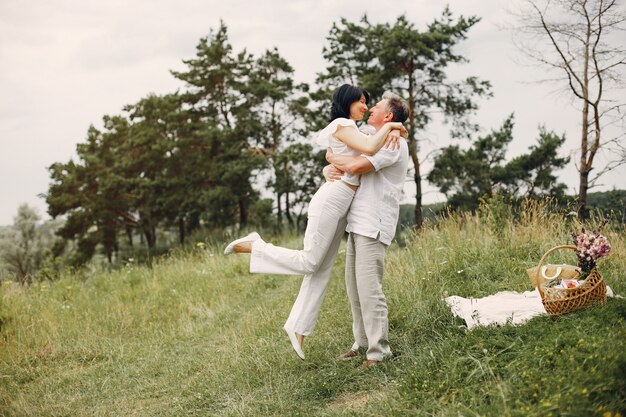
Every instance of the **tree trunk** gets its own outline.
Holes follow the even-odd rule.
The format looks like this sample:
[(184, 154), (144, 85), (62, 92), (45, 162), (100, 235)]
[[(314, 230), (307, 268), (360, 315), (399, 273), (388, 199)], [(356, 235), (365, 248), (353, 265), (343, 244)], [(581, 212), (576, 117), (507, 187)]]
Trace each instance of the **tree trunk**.
[(153, 228), (148, 228), (144, 229), (144, 235), (149, 249), (153, 249), (155, 246), (156, 240), (156, 236), (155, 232)]
[(590, 25), (587, 24), (586, 39), (584, 43), (585, 54), (584, 52), (583, 73), (582, 89), (583, 101), (582, 121), (581, 156), (579, 171), (579, 192), (577, 200), (577, 214), (579, 219), (583, 220), (586, 216), (585, 210), (587, 197), (588, 185), (588, 179), (590, 167), (587, 161), (588, 149), (589, 119), (589, 79), (588, 75), (589, 61)]
[(181, 245), (183, 245), (185, 240), (185, 229), (184, 220), (182, 216), (178, 218), (179, 237), (179, 241)]
[(290, 208), (289, 196), (289, 192), (288, 192), (286, 193), (285, 194), (285, 215), (289, 224), (290, 228), (293, 228), (294, 224), (293, 223), (293, 219), (291, 215)]
[(26, 264), (25, 266), (24, 262), (26, 258), (20, 254), (19, 249), (16, 251), (15, 264), (17, 268), (19, 277), (21, 277), (21, 282), (29, 282), (28, 277), (28, 268)]
[(302, 209), (298, 215), (297, 214), (296, 221), (296, 227), (298, 232), (303, 229), (301, 227), (303, 219), (303, 213)]
[(411, 68), (408, 79), (409, 86), (408, 91), (409, 98), (408, 102), (409, 106), (409, 151), (414, 167), (414, 181), (416, 185), (415, 225), (415, 229), (419, 229), (423, 226), (422, 203), (422, 190), (421, 185), (420, 162), (417, 154), (418, 150), (417, 141), (415, 137), (415, 120), (414, 116), (415, 108), (415, 103), (414, 80)]
[(585, 171), (581, 170), (580, 174), (579, 183), (579, 191), (576, 203), (577, 203), (576, 208), (577, 214), (579, 219), (582, 220), (586, 219), (587, 217), (586, 203), (588, 190), (588, 181), (589, 171)]
[[(589, 118), (588, 120), (589, 110), (589, 105), (586, 99), (583, 102), (581, 139), (581, 152), (579, 170), (579, 190), (576, 205), (576, 209), (577, 215), (580, 220), (584, 220), (586, 217), (586, 204), (588, 188), (588, 180), (590, 169), (590, 167), (587, 161), (588, 151)], [(583, 96), (586, 98), (588, 94), (587, 88), (587, 84), (584, 84)]]
[(277, 210), (277, 230), (282, 230), (282, 205), (281, 200), (282, 194), (278, 193), (276, 194)]
[(131, 227), (127, 226), (126, 227), (126, 233), (128, 240), (129, 246), (132, 247), (133, 247), (133, 230)]
[(244, 200), (240, 198), (239, 201), (239, 212), (240, 216), (239, 221), (241, 229), (242, 228), (246, 226), (248, 222), (248, 215), (247, 206)]
[(194, 210), (194, 211), (190, 212), (187, 218), (187, 229), (188, 233), (192, 233), (195, 230), (200, 227), (200, 216), (198, 212)]
[(415, 228), (419, 230), (423, 225), (422, 202), (422, 195), (421, 182), (420, 167), (419, 160), (417, 160), (417, 157), (414, 157), (415, 172), (414, 179), (416, 186), (416, 194), (415, 217)]

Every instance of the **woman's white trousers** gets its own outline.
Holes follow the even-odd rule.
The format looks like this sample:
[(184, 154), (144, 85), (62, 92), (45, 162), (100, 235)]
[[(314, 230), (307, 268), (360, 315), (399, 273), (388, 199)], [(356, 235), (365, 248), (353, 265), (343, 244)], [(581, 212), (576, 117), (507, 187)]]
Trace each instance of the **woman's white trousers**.
[(355, 192), (340, 181), (326, 182), (315, 194), (309, 204), (308, 221), (304, 239), (304, 248), (300, 250), (287, 249), (267, 243), (260, 239), (253, 243), (250, 264), (250, 273), (298, 275), (305, 275), (297, 298), (293, 306), (285, 327), (306, 336), (311, 334), (315, 325), (327, 286), (332, 272), (332, 268), (346, 225), (346, 216)]

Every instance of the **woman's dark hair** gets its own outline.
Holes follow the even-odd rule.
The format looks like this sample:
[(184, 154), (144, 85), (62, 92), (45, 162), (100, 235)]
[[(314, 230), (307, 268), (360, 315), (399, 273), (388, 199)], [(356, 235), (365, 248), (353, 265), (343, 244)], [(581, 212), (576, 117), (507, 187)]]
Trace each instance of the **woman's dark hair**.
[(345, 118), (350, 119), (350, 108), (351, 104), (361, 99), (361, 96), (365, 96), (366, 104), (369, 104), (370, 98), (369, 93), (365, 90), (359, 87), (353, 86), (348, 84), (344, 84), (335, 90), (332, 97), (332, 102), (330, 116), (330, 122), (338, 118)]

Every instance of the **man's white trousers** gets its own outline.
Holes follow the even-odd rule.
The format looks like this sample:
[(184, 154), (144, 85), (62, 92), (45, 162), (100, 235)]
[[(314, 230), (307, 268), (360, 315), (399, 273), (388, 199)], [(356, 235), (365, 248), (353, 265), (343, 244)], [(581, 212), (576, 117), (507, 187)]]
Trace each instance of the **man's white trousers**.
[(346, 288), (351, 307), (353, 319), (353, 333), (355, 340), (352, 350), (367, 349), (367, 359), (380, 361), (392, 355), (388, 340), (388, 313), (386, 299), (382, 289), (385, 257), (387, 247), (379, 240), (353, 233), (349, 233), (346, 249)]

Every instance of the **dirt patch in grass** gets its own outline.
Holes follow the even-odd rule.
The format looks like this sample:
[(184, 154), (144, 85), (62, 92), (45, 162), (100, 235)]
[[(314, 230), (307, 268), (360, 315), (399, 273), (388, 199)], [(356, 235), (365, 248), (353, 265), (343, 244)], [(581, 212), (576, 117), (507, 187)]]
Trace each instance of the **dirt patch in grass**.
[(333, 412), (343, 410), (354, 411), (363, 408), (369, 401), (382, 399), (383, 393), (359, 392), (355, 393), (345, 393), (338, 396), (335, 400), (328, 404), (328, 410)]

